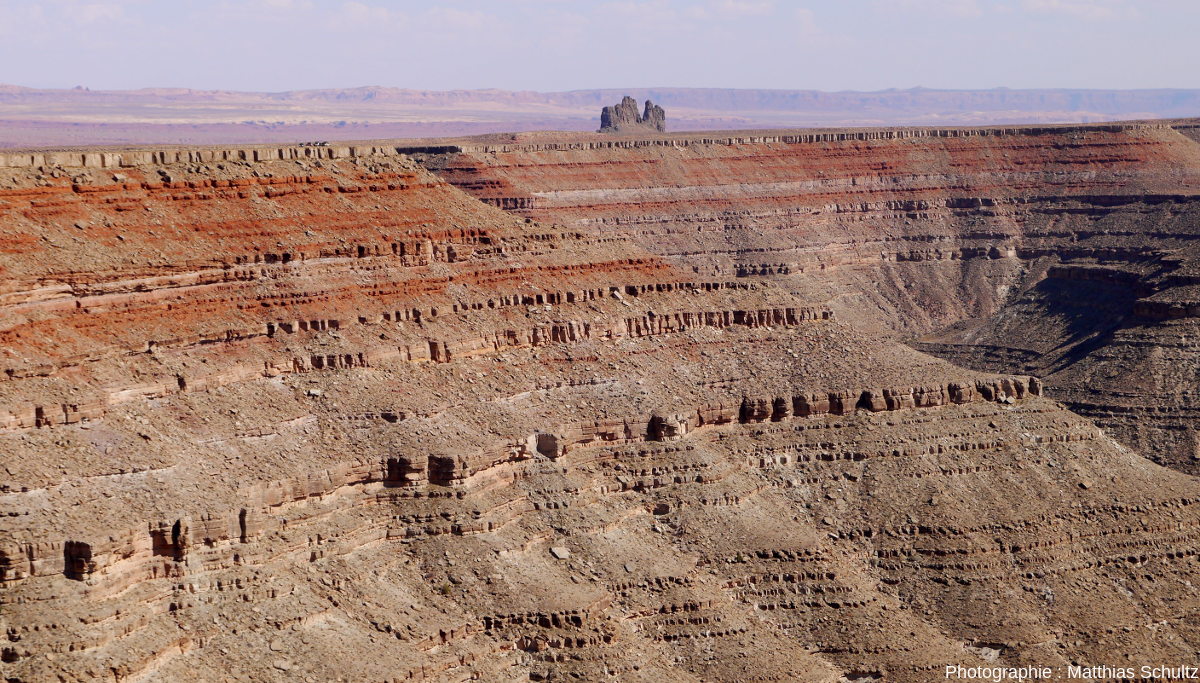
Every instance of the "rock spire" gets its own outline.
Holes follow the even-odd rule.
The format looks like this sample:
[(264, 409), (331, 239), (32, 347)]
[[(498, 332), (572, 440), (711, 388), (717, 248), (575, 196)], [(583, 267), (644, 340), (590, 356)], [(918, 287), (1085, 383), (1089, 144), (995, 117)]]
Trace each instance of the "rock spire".
[(636, 99), (626, 95), (619, 104), (603, 107), (601, 114), (601, 125), (598, 132), (612, 133), (650, 131), (666, 132), (666, 118), (664, 109), (647, 99), (643, 113), (639, 116)]

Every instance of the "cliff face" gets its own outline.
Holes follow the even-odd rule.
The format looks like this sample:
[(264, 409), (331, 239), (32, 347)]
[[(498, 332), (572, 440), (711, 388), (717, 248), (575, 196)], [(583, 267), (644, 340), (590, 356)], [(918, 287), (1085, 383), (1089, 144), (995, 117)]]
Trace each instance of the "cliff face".
[(1175, 124), (889, 131), (717, 138), (678, 136), (669, 143), (511, 145), (485, 156), (472, 149), (440, 162), (442, 175), (469, 192), (523, 215), (618, 234), (699, 273), (773, 282), (837, 310), (841, 317), (911, 339), (922, 349), (981, 370), (1026, 372), (1046, 378), (1051, 394), (1096, 420), (1112, 434), (1152, 459), (1191, 473), (1200, 472), (1192, 377), (1200, 362), (1194, 351), (1196, 241), (1200, 204), (1200, 152), (1193, 122)]
[(1149, 215), (1149, 190), (1173, 199), (1154, 220), (1159, 232), (1185, 234), (1194, 144), (1170, 128), (1111, 128), (958, 136), (870, 133), (876, 137), (619, 140), (495, 146), (277, 148), (0, 156), (0, 452), (5, 453), (0, 499), (0, 573), (4, 675), (18, 679), (458, 680), (606, 674), (626, 680), (925, 680), (948, 663), (1037, 663), (1191, 657), (1200, 638), (1185, 616), (1200, 600), (1195, 479), (1142, 459), (1051, 399), (1028, 372), (967, 371), (897, 341), (968, 318), (1002, 316), (1054, 266), (1139, 262), (1126, 234)]

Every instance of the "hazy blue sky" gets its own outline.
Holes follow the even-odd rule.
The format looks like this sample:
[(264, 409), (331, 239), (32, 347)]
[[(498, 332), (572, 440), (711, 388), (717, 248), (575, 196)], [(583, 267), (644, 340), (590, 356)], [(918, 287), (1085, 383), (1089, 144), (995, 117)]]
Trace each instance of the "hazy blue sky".
[(428, 89), (485, 88), (548, 90), (643, 86), (694, 86), (841, 90), (899, 88), (1081, 87), (1096, 88), (1200, 87), (1200, 0), (427, 0), (0, 0), (0, 82), (42, 87), (132, 88), (150, 86), (267, 90), (378, 85)]

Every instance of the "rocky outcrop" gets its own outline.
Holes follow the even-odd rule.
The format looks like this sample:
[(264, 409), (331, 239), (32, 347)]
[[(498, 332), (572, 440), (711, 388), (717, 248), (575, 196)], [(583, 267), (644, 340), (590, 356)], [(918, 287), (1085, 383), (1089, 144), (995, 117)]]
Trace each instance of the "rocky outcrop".
[(601, 115), (600, 133), (666, 132), (666, 116), (662, 106), (654, 105), (650, 100), (646, 100), (643, 113), (639, 116), (636, 100), (626, 95), (619, 104), (603, 107)]
[(660, 105), (654, 105), (649, 99), (646, 100), (644, 109), (640, 123), (659, 132), (666, 132), (666, 118), (665, 111)]

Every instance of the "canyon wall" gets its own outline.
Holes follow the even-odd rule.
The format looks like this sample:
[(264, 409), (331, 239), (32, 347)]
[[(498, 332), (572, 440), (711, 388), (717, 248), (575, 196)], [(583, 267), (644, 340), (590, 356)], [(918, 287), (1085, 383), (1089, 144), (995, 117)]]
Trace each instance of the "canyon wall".
[(1094, 306), (1150, 306), (1154, 264), (1186, 233), (1196, 145), (1171, 126), (876, 131), (516, 142), (511, 144), (113, 151), (56, 157), (34, 152), (0, 160), (0, 603), (0, 668), (7, 680), (545, 680), (552, 677), (683, 680), (927, 681), (949, 663), (1062, 665), (1077, 660), (1188, 660), (1200, 641), (1190, 613), (1200, 601), (1195, 478), (1151, 462), (1046, 395), (1066, 391), (1020, 367), (965, 369), (902, 343), (959, 323), (1000, 319), (1047, 281), (1120, 292)]
[(462, 147), (461, 153), (430, 156), (426, 162), (458, 187), (517, 214), (625, 237), (699, 274), (771, 282), (833, 308), (845, 318), (912, 342), (919, 348), (977, 369), (1026, 372), (1047, 378), (1050, 392), (1150, 458), (1194, 474), (1200, 471), (1193, 385), (1200, 358), (1196, 353), (1195, 244), (1200, 223), (1200, 150), (1194, 121), (1149, 124), (877, 131), (662, 139), (609, 147), (576, 143)]

